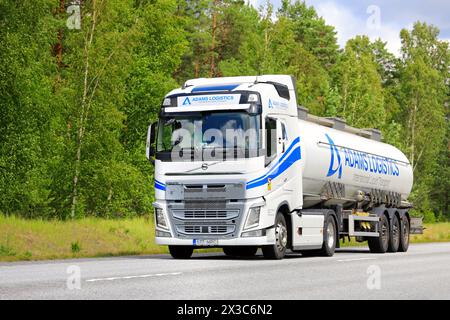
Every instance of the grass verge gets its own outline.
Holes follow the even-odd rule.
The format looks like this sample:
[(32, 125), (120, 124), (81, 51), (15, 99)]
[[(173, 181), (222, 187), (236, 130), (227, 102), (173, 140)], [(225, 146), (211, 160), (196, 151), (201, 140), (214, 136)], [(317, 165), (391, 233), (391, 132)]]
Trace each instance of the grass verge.
[[(92, 218), (64, 222), (60, 221), (28, 220), (0, 215), (0, 261), (10, 261), (56, 259), (115, 256), (122, 255), (135, 255), (167, 253), (167, 248), (154, 244), (154, 228), (152, 219), (138, 218), (119, 220), (108, 220)], [(450, 223), (427, 224), (424, 235), (414, 235), (410, 238), (413, 243), (434, 242), (443, 242), (450, 241)], [(344, 246), (364, 246), (368, 244), (352, 241), (344, 244)]]
[(72, 221), (64, 221), (27, 220), (14, 217), (0, 216), (0, 261), (37, 260), (108, 256), (120, 255), (149, 254), (167, 253), (167, 248), (155, 245), (154, 240), (153, 220), (141, 218), (119, 220), (109, 220), (90, 218)]

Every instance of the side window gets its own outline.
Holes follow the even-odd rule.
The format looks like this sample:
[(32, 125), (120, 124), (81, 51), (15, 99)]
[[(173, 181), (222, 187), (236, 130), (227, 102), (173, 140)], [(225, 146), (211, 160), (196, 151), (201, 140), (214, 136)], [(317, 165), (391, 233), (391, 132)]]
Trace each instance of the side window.
[(265, 123), (266, 151), (266, 165), (270, 163), (276, 155), (277, 151), (277, 123), (276, 119), (266, 118)]

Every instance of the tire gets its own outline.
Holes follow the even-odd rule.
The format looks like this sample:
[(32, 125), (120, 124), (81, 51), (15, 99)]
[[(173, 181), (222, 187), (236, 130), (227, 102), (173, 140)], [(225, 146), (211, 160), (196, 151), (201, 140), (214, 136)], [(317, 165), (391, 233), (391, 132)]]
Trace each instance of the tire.
[(169, 246), (169, 251), (171, 255), (174, 259), (188, 259), (192, 256), (193, 252), (193, 247), (187, 246)]
[(390, 230), (389, 243), (388, 248), (388, 252), (390, 252), (394, 253), (398, 251), (400, 242), (400, 223), (398, 218), (397, 215), (394, 215), (391, 226)]
[(370, 250), (371, 253), (380, 253), (380, 254), (384, 253), (388, 250), (389, 242), (389, 234), (390, 236), (389, 228), (389, 224), (388, 219), (385, 214), (382, 214), (380, 218), (381, 218), (379, 225), (379, 229), (380, 235), (379, 237), (371, 237), (368, 239), (368, 243)]
[(289, 234), (288, 233), (287, 224), (285, 218), (281, 212), (278, 212), (276, 216), (275, 223), (275, 245), (263, 246), (262, 249), (263, 254), (266, 259), (279, 260), (284, 258), (286, 253), (288, 238)]
[(334, 218), (330, 215), (328, 215), (324, 230), (324, 240), (322, 248), (317, 252), (319, 256), (324, 256), (329, 257), (333, 256), (335, 252), (337, 239), (336, 224)]
[(235, 257), (251, 257), (255, 255), (258, 249), (257, 247), (247, 246), (233, 246), (231, 247), (224, 247), (223, 250), (225, 254), (225, 255)]
[(404, 215), (400, 223), (400, 241), (399, 245), (398, 252), (407, 252), (409, 247), (410, 239), (410, 225), (408, 217)]

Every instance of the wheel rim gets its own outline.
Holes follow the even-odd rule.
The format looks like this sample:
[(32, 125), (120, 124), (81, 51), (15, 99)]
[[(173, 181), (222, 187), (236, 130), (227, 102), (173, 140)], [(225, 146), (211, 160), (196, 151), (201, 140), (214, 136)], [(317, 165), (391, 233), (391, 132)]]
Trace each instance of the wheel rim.
[(334, 246), (335, 240), (335, 232), (333, 223), (330, 222), (327, 227), (327, 245), (330, 249)]
[(276, 240), (277, 248), (279, 251), (283, 251), (287, 244), (287, 229), (285, 225), (280, 222), (277, 224), (276, 231)]

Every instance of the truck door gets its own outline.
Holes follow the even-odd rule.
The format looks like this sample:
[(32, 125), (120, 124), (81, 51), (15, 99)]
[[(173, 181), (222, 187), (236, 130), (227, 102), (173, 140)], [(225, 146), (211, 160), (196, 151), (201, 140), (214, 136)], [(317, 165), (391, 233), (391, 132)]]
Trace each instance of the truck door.
[(282, 184), (283, 190), (289, 194), (289, 203), (291, 209), (300, 209), (303, 203), (302, 194), (301, 158), (301, 151), (298, 136), (295, 125), (296, 125), (296, 119), (284, 118), (279, 119), (278, 148), (281, 155), (285, 159), (283, 162), (286, 169), (280, 178), (280, 183)]
[(282, 188), (288, 179), (290, 172), (291, 168), (285, 169), (285, 165), (288, 155), (284, 154), (288, 151), (287, 149), (289, 146), (289, 141), (285, 121), (279, 118), (276, 121), (276, 136), (275, 140), (276, 148), (275, 146), (276, 152), (276, 157), (281, 160), (280, 164), (278, 165), (277, 176), (274, 182), (274, 189)]

